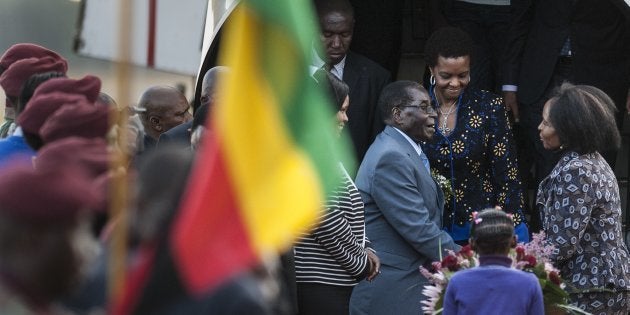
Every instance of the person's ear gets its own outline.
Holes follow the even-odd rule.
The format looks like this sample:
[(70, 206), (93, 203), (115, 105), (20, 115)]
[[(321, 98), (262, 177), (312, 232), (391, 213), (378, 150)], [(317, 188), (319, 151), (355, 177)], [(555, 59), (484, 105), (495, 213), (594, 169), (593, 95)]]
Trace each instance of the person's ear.
[(396, 126), (399, 126), (402, 121), (402, 117), (401, 116), (402, 110), (398, 107), (393, 107), (391, 110), (391, 114), (392, 118), (395, 123)]
[(151, 125), (154, 129), (158, 131), (162, 131), (161, 121), (160, 121), (159, 117), (154, 116), (150, 116), (149, 119), (149, 121)]

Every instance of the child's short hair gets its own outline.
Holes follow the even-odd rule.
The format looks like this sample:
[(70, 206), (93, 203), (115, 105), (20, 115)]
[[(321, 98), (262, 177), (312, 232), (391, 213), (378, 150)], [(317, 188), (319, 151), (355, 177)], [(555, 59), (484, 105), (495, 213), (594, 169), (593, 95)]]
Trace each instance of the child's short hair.
[(489, 208), (477, 213), (473, 213), (473, 218), (470, 238), (474, 240), (476, 249), (480, 254), (497, 254), (502, 253), (509, 249), (511, 245), (511, 241), (514, 235), (514, 227), (511, 215), (499, 209), (495, 209)]

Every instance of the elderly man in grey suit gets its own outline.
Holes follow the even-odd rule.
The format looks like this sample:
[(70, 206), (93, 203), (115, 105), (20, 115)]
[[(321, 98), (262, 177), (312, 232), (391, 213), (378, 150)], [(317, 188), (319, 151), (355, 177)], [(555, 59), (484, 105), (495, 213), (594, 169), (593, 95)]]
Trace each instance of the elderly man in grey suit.
[(431, 105), (427, 91), (417, 83), (409, 81), (397, 81), (386, 86), (379, 99), (378, 105), (382, 112), (386, 126), (368, 150), (358, 172), (356, 183), (365, 205), (366, 232), (381, 261), (381, 275), (370, 282), (363, 281), (354, 288), (350, 304), (351, 314), (421, 314), (422, 288), (428, 282), (419, 272), (418, 267), (439, 260), (441, 251), (459, 249), (450, 236), (442, 230), (443, 193), (432, 178), (428, 160), (417, 142), (431, 138), (435, 131), (436, 113)]

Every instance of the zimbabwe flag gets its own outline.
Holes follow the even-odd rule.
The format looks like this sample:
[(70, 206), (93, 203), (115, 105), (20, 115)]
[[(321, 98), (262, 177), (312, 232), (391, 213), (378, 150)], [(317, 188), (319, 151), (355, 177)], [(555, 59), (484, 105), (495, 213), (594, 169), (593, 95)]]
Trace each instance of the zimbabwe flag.
[(220, 97), (211, 115), (209, 129), (192, 170), (190, 181), (171, 231), (170, 244), (174, 262), (185, 288), (191, 293), (200, 294), (214, 287), (233, 274), (256, 263), (262, 255), (275, 254), (288, 248), (299, 233), (305, 231), (314, 221), (322, 207), (327, 193), (338, 183), (338, 161), (347, 161), (348, 154), (341, 149), (335, 130), (334, 116), (323, 93), (313, 83), (308, 72), (314, 45), (320, 44), (318, 32), (310, 0), (243, 0), (235, 10), (224, 34), (219, 63), (230, 67), (230, 75), (219, 85)]

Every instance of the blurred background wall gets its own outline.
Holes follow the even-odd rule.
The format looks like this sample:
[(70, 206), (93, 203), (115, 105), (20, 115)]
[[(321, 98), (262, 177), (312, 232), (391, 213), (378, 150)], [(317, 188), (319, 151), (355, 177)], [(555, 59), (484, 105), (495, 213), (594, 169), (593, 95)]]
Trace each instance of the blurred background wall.
[[(35, 43), (56, 51), (68, 59), (69, 67), (68, 75), (73, 78), (80, 78), (87, 74), (97, 75), (102, 81), (102, 91), (114, 97), (120, 105), (128, 105), (135, 104), (144, 90), (148, 87), (154, 85), (167, 85), (174, 86), (181, 85), (185, 90), (185, 94), (190, 100), (192, 97), (195, 77), (135, 66), (131, 70), (131, 77), (128, 83), (130, 87), (130, 95), (128, 100), (118, 100), (116, 69), (114, 62), (79, 56), (72, 49), (74, 36), (76, 35), (80, 3), (75, 0), (0, 0), (0, 53), (2, 53), (13, 44), (23, 42)], [(0, 88), (1, 106), (0, 117), (4, 114), (4, 95)]]

